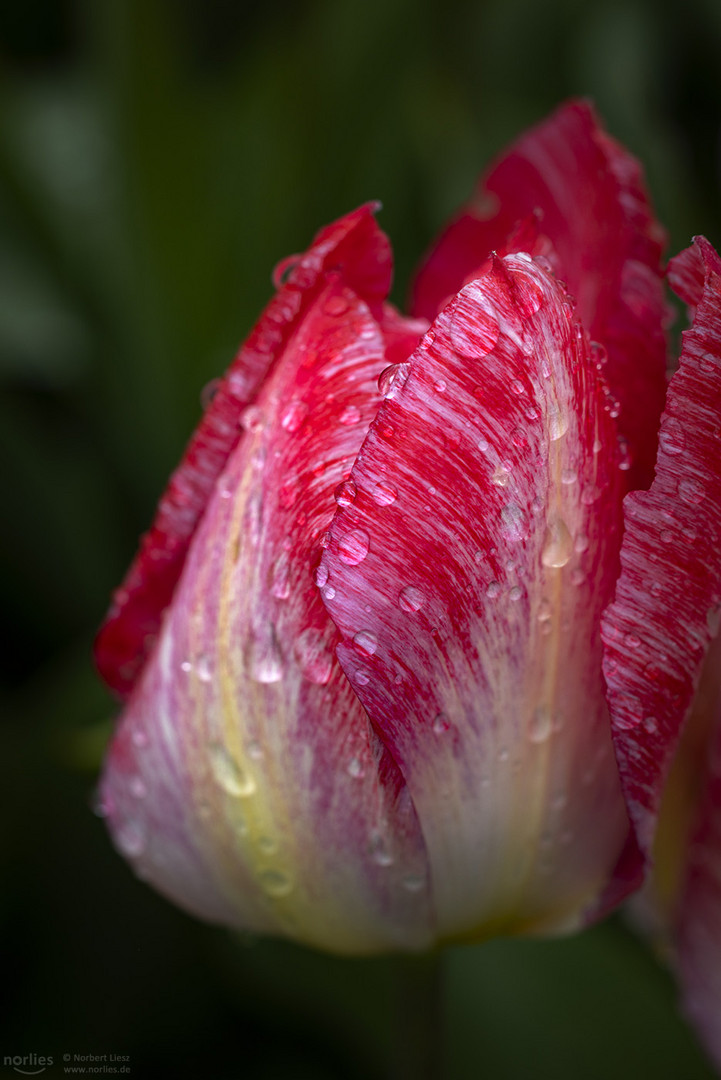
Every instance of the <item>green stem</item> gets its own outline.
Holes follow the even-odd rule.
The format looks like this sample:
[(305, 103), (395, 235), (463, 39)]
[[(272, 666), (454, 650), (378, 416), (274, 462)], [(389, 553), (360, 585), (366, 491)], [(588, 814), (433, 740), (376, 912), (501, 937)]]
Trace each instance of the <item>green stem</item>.
[(438, 951), (433, 953), (399, 958), (395, 1010), (395, 1052), (393, 1066), (393, 1080), (440, 1080), (443, 1074), (443, 1004), (442, 953)]

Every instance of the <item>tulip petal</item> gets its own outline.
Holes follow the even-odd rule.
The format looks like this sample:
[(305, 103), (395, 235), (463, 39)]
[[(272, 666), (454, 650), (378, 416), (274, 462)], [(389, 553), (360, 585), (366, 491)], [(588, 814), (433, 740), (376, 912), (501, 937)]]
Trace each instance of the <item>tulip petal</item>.
[[(235, 448), (205, 510), (155, 649), (123, 718), (110, 755), (102, 790), (116, 842), (148, 879), (183, 906), (248, 929), (285, 935), (333, 951), (352, 953), (427, 946), (433, 935), (433, 920), (426, 893), (415, 886), (426, 874), (426, 853), (413, 806), (397, 766), (378, 739), (333, 653), (339, 636), (321, 601), (316, 575), (325, 535), (337, 506), (354, 497), (349, 472), (379, 403), (378, 376), (387, 364), (386, 339), (370, 308), (336, 273), (330, 273), (261, 388), (245, 438)], [(393, 353), (416, 344), (420, 326), (377, 308)], [(168, 832), (189, 855), (169, 874), (167, 863), (154, 861), (165, 852)], [(144, 836), (143, 851), (129, 850), (124, 840), (129, 824)], [(143, 783), (144, 798), (133, 798), (136, 777)], [(132, 735), (143, 730), (145, 743), (138, 749)]]
[(642, 849), (654, 865), (641, 910), (646, 924), (666, 941), (679, 972), (687, 1011), (717, 1062), (721, 1063), (721, 1039), (718, 1023), (721, 1007), (721, 719), (721, 452), (721, 260), (705, 238), (696, 238), (693, 246), (671, 262), (669, 279), (694, 313), (692, 328), (684, 333), (679, 370), (671, 380), (661, 428), (655, 481), (649, 491), (629, 494), (624, 505), (626, 524), (616, 598), (603, 617), (604, 661), (615, 746), (631, 817)]
[(576, 927), (604, 888), (630, 831), (613, 754), (601, 678), (600, 613), (611, 597), (620, 543), (620, 485), (615, 428), (571, 302), (554, 278), (526, 254), (495, 260), (490, 274), (466, 286), (436, 320), (417, 351), (385, 379), (386, 396), (350, 475), (357, 493), (353, 503), (338, 508), (320, 569), (326, 606), (343, 637), (337, 656), (409, 788), (428, 850), (432, 901), (442, 940), (466, 939), (496, 932), (545, 932)]
[[(432, 319), (446, 300), (479, 271), (491, 250), (509, 250), (507, 237), (534, 210), (541, 218), (540, 228), (556, 252), (558, 271), (577, 300), (580, 317), (591, 338), (606, 347), (608, 358), (603, 375), (619, 405), (619, 428), (629, 447), (629, 488), (647, 487), (652, 481), (657, 429), (665, 392), (666, 346), (664, 328), (666, 313), (660, 264), (664, 235), (652, 213), (639, 163), (602, 130), (590, 105), (572, 101), (518, 140), (496, 163), (480, 184), (474, 200), (444, 232), (431, 251), (414, 284), (412, 311)], [(516, 249), (537, 253), (535, 248), (523, 246)]]
[(192, 537), (202, 517), (210, 495), (234, 447), (244, 435), (239, 423), (243, 410), (251, 407), (262, 385), (323, 285), (323, 274), (330, 270), (342, 271), (347, 283), (378, 313), (391, 285), (391, 255), (388, 241), (374, 221), (375, 204), (367, 204), (320, 231), (306, 254), (287, 260), (279, 269), (288, 271), (287, 281), (282, 284), (282, 274), (276, 276), (279, 288), (220, 383), (160, 501), (153, 524), (141, 543), (140, 549), (120, 588), (115, 592), (112, 605), (95, 643), (96, 664), (107, 685), (122, 697), (128, 697), (153, 646), (165, 608), (169, 604), (183, 567)]
[(706, 652), (717, 631), (716, 614), (721, 603), (721, 461), (719, 446), (721, 424), (721, 260), (703, 237), (695, 242), (696, 259), (703, 265), (705, 285), (691, 330), (684, 332), (680, 368), (671, 381), (661, 425), (655, 480), (649, 492), (632, 492), (624, 501), (625, 531), (621, 553), (622, 567), (614, 600), (603, 619), (604, 664), (616, 751), (629, 809), (642, 850), (650, 852), (664, 782), (699, 681)]

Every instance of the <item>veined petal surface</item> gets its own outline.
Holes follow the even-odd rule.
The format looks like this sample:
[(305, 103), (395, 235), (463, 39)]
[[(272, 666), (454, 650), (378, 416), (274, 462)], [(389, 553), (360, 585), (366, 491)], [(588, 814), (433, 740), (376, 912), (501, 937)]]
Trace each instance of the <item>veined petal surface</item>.
[[(507, 237), (536, 212), (540, 230), (552, 247), (554, 267), (577, 300), (581, 320), (590, 337), (605, 347), (604, 376), (617, 403), (619, 431), (627, 443), (627, 488), (648, 487), (653, 477), (657, 427), (665, 396), (666, 346), (664, 327), (666, 315), (660, 260), (665, 235), (653, 216), (639, 163), (603, 131), (590, 105), (581, 101), (567, 104), (522, 137), (500, 158), (481, 182), (475, 198), (441, 236), (426, 259), (413, 287), (412, 312), (431, 318), (464, 283), (479, 273), (491, 250), (508, 250)], [(527, 246), (516, 248), (537, 254), (532, 235)]]
[[(246, 436), (236, 447), (209, 500), (155, 649), (123, 718), (111, 751), (102, 790), (116, 842), (146, 878), (181, 904), (212, 918), (253, 930), (285, 935), (332, 951), (355, 953), (427, 946), (433, 936), (433, 920), (427, 894), (415, 887), (426, 871), (426, 853), (413, 805), (395, 762), (378, 739), (334, 655), (339, 636), (321, 601), (317, 574), (324, 538), (337, 506), (353, 499), (350, 470), (380, 401), (376, 380), (388, 362), (385, 337), (370, 308), (338, 274), (325, 274), (324, 283), (266, 379), (246, 421)], [(167, 835), (177, 835), (183, 858), (167, 873)], [(392, 348), (398, 356), (403, 327), (395, 315)], [(404, 329), (408, 348), (416, 344), (421, 323)], [(135, 845), (123, 842), (130, 829)]]
[(377, 205), (369, 203), (323, 229), (305, 254), (291, 257), (278, 267), (275, 278), (278, 290), (220, 382), (159, 504), (154, 520), (120, 588), (114, 593), (113, 604), (98, 635), (95, 648), (96, 665), (108, 685), (122, 697), (128, 697), (155, 642), (166, 609), (181, 573), (191, 540), (205, 509), (210, 495), (235, 445), (244, 437), (243, 410), (251, 406), (262, 385), (324, 283), (322, 275), (330, 270), (342, 271), (348, 284), (379, 314), (392, 280), (389, 242), (372, 217)]
[(678, 966), (687, 1010), (717, 1062), (721, 1063), (721, 978), (721, 639), (718, 632), (721, 619), (721, 260), (706, 239), (697, 238), (694, 245), (671, 263), (670, 279), (694, 314), (692, 328), (684, 333), (680, 367), (671, 380), (661, 428), (655, 481), (649, 491), (630, 494), (624, 504), (626, 527), (621, 555), (623, 567), (614, 602), (604, 617), (605, 669), (614, 738), (624, 789), (639, 842), (655, 864), (644, 902)]
[(354, 502), (338, 509), (321, 567), (326, 605), (343, 638), (337, 650), (344, 670), (409, 788), (428, 852), (429, 876), (418, 885), (430, 895), (441, 940), (462, 940), (500, 932), (539, 933), (575, 928), (603, 891), (623, 850), (629, 827), (613, 754), (601, 676), (600, 612), (612, 597), (620, 543), (620, 477), (614, 424), (573, 305), (552, 275), (524, 254), (494, 260), (491, 273), (465, 287), (436, 320), (414, 355), (385, 379), (386, 397), (353, 466)]

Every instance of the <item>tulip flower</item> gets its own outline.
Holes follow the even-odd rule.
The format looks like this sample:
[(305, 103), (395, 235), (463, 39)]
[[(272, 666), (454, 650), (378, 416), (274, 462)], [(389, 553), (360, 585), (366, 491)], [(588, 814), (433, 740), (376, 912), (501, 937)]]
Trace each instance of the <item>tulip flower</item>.
[(495, 163), (472, 201), (436, 242), (415, 280), (410, 318), (389, 305), (390, 249), (369, 204), (320, 231), (307, 252), (277, 267), (275, 295), (215, 390), (97, 639), (99, 671), (126, 703), (108, 754), (99, 796), (115, 843), (140, 876), (187, 910), (205, 919), (348, 954), (409, 950), (503, 934), (564, 934), (596, 920), (639, 887), (657, 858), (646, 901), (667, 930), (692, 1010), (720, 1061), (721, 1047), (710, 1016), (721, 1004), (718, 957), (721, 934), (721, 741), (718, 630), (721, 595), (721, 262), (704, 239), (672, 263), (671, 283), (696, 312), (667, 395), (663, 233), (652, 214), (638, 163), (602, 130), (590, 106), (573, 101), (526, 135)]

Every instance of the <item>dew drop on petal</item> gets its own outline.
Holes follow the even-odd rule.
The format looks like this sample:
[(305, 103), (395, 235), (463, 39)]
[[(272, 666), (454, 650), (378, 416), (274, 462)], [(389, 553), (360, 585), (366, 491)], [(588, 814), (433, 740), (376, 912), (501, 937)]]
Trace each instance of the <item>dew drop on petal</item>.
[(356, 405), (349, 405), (344, 409), (339, 418), (340, 423), (345, 426), (351, 426), (357, 424), (360, 420), (361, 416), (360, 411)]
[(147, 794), (147, 787), (141, 776), (133, 776), (129, 782), (129, 789), (130, 793), (134, 798), (143, 799)]
[(432, 730), (434, 734), (439, 735), (445, 734), (446, 732), (450, 730), (451, 724), (447, 717), (444, 713), (440, 712), (435, 717), (432, 724)]
[(521, 542), (529, 537), (529, 525), (527, 517), (523, 509), (515, 503), (509, 503), (501, 509), (501, 521), (500, 532), (505, 539), (511, 542)]
[(372, 835), (369, 844), (369, 853), (373, 862), (382, 867), (387, 867), (392, 865), (394, 860), (386, 845), (384, 838), (377, 833)]
[(379, 375), (377, 383), (379, 391), (384, 398), (390, 396), (392, 391), (395, 395), (402, 388), (406, 381), (410, 372), (411, 365), (407, 362), (388, 365)]
[(424, 887), (425, 883), (425, 879), (423, 876), (416, 874), (407, 874), (402, 880), (403, 887), (410, 893), (419, 893)]
[(270, 581), (271, 593), (276, 599), (287, 599), (290, 594), (290, 561), (288, 552), (282, 551), (280, 555), (275, 560), (271, 569)]
[(679, 482), (678, 487), (679, 498), (687, 504), (692, 505), (698, 504), (702, 502), (706, 496), (706, 491), (704, 486), (700, 481), (693, 479), (684, 479)]
[(500, 329), (498, 318), (491, 304), (482, 293), (477, 285), (470, 290), (470, 295), (459, 295), (451, 317), (449, 330), (451, 345), (460, 356), (471, 358), (480, 358), (492, 351), (498, 340)]
[(349, 303), (345, 296), (341, 295), (332, 295), (326, 299), (323, 305), (323, 312), (333, 317), (345, 314), (349, 309)]
[(317, 586), (322, 589), (327, 584), (329, 573), (327, 566), (321, 562), (317, 569), (315, 577), (315, 581)]
[(396, 500), (398, 496), (397, 490), (391, 485), (383, 481), (379, 481), (372, 490), (372, 497), (378, 506), (385, 506), (392, 505)]
[(133, 745), (138, 748), (143, 748), (148, 745), (149, 740), (147, 732), (141, 728), (135, 728), (132, 733), (131, 738)]
[(501, 584), (497, 581), (493, 581), (488, 584), (486, 591), (486, 596), (491, 599), (497, 597), (500, 593), (502, 588)]
[(425, 602), (425, 597), (422, 591), (414, 586), (407, 586), (401, 590), (399, 597), (399, 605), (401, 609), (407, 612), (418, 612)]
[(550, 737), (552, 730), (552, 714), (550, 708), (546, 705), (542, 705), (535, 710), (529, 728), (529, 737), (531, 742), (539, 744), (544, 742)]
[(291, 893), (293, 886), (292, 878), (286, 873), (278, 869), (268, 869), (261, 872), (260, 877), (260, 883), (265, 893), (272, 898), (283, 898)]
[(550, 568), (560, 568), (566, 565), (570, 559), (573, 551), (573, 540), (566, 524), (562, 518), (557, 518), (548, 523), (541, 558), (543, 565)]
[(334, 491), (334, 497), (336, 502), (339, 507), (344, 508), (352, 504), (356, 497), (357, 492), (355, 484), (352, 480), (347, 480), (339, 484)]
[(370, 544), (370, 538), (367, 532), (361, 529), (355, 529), (346, 534), (339, 542), (339, 556), (342, 561), (348, 565), (352, 566), (357, 565), (364, 561), (369, 552)]
[(278, 647), (271, 633), (252, 637), (248, 647), (248, 660), (251, 678), (255, 681), (262, 684), (270, 684), (278, 682), (282, 679), (283, 671), (282, 659), (279, 652)]
[(262, 410), (257, 405), (250, 405), (241, 411), (239, 422), (241, 428), (250, 434), (256, 434), (262, 431), (265, 422)]
[(353, 640), (357, 647), (368, 656), (374, 655), (378, 647), (378, 638), (374, 633), (368, 630), (360, 630), (354, 635)]
[(565, 435), (568, 429), (568, 418), (558, 405), (552, 402), (549, 406), (547, 420), (548, 421), (549, 435), (551, 441), (557, 441)]
[(214, 777), (219, 786), (228, 794), (235, 797), (249, 797), (256, 791), (256, 783), (254, 777), (243, 769), (225, 747), (219, 743), (212, 743), (208, 748), (210, 765)]
[(298, 431), (302, 425), (308, 413), (308, 406), (302, 400), (292, 400), (282, 414), (281, 421), (282, 428), (292, 434)]

